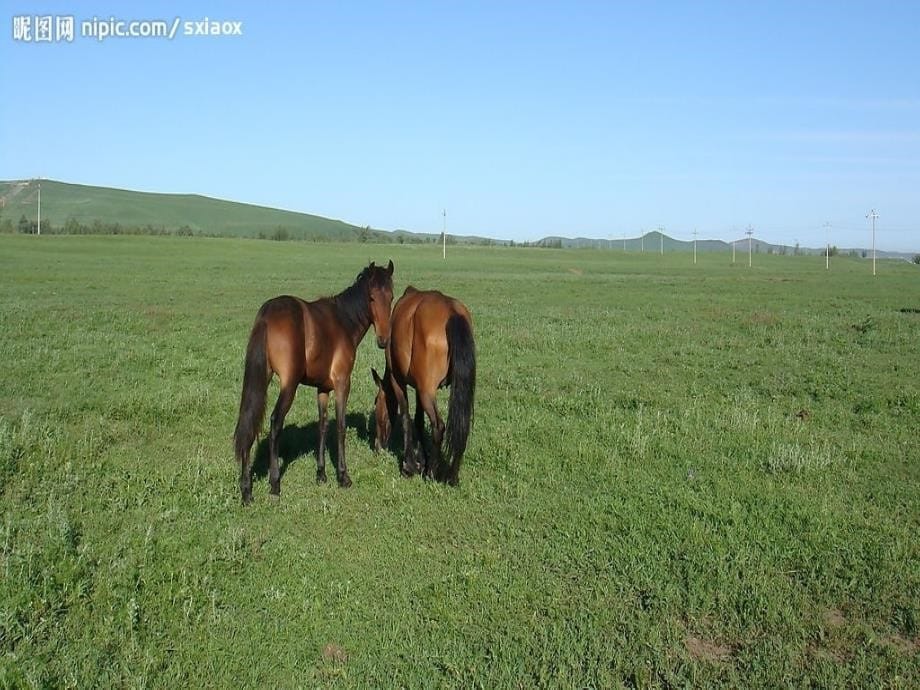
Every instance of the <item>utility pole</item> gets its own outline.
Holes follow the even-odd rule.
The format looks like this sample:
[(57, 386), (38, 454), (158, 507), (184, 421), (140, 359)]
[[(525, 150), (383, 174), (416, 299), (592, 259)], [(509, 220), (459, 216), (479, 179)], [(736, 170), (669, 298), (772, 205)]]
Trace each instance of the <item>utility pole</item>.
[(693, 260), (695, 266), (697, 262), (697, 231), (698, 230), (694, 229), (693, 234), (694, 238), (693, 243)]
[(37, 214), (37, 234), (40, 235), (41, 233), (41, 183), (39, 177), (38, 184), (38, 191)]
[(644, 230), (641, 237), (641, 252), (644, 253), (644, 239), (645, 235)]
[(446, 260), (446, 209), (443, 209), (442, 214), (443, 218), (442, 233), (442, 258)]
[(626, 246), (626, 234), (624, 231), (623, 238), (623, 249), (624, 253), (627, 251)]
[(734, 239), (731, 244), (732, 244), (732, 264), (736, 263), (735, 262), (736, 248), (736, 242)]
[(877, 275), (876, 274), (876, 260), (875, 237), (875, 221), (879, 216), (875, 209), (872, 209), (869, 214), (867, 214), (866, 218), (869, 219), (871, 218), (872, 226), (872, 250), (873, 272), (873, 276)]
[(662, 226), (658, 226), (658, 230), (660, 239), (660, 253), (663, 257), (663, 232), (664, 228)]
[(749, 225), (746, 231), (749, 239), (749, 269), (752, 265), (752, 241), (753, 229), (751, 225)]
[(829, 270), (829, 253), (830, 249), (829, 238), (829, 232), (831, 225), (829, 222), (824, 222), (823, 226), (825, 230), (826, 238), (826, 270)]

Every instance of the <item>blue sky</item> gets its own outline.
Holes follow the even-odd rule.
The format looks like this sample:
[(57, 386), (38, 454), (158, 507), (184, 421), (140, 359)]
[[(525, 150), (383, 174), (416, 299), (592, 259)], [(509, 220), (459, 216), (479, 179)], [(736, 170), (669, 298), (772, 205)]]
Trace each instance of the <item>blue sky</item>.
[[(441, 209), (447, 207), (448, 232), (527, 240), (553, 235), (617, 238), (661, 226), (674, 237), (741, 238), (749, 223), (764, 240), (818, 247), (826, 240), (822, 224), (830, 221), (833, 244), (865, 247), (870, 241), (866, 212), (878, 208), (878, 247), (908, 251), (920, 248), (920, 2), (425, 2), (183, 3), (46, 2), (4, 1), (0, 34), (0, 179), (39, 177), (149, 191), (196, 193), (313, 213), (385, 229), (441, 230)], [(81, 37), (79, 23), (94, 18), (241, 21), (243, 36), (183, 36), (171, 40)], [(77, 22), (75, 41), (44, 44), (13, 40), (13, 17), (30, 15), (73, 15)]]

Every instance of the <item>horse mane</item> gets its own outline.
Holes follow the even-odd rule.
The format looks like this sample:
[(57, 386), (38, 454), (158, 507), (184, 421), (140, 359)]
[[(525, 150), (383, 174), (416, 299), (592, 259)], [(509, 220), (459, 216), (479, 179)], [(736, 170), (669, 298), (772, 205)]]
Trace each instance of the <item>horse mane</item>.
[(362, 332), (370, 325), (369, 306), (369, 287), (374, 286), (382, 287), (386, 284), (387, 273), (385, 268), (375, 266), (373, 262), (359, 273), (353, 284), (344, 290), (333, 298), (340, 319), (348, 331), (353, 333)]

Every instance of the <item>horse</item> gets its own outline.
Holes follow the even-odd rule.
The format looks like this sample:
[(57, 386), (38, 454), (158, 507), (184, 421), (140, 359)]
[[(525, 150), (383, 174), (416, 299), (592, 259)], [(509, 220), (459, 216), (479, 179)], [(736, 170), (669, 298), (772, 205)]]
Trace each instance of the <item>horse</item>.
[(346, 405), (357, 348), (372, 323), (379, 348), (386, 349), (390, 336), (390, 314), (393, 296), (392, 278), (393, 264), (391, 260), (386, 268), (371, 263), (359, 273), (353, 284), (337, 295), (308, 302), (288, 294), (265, 301), (257, 313), (246, 351), (242, 393), (234, 439), (236, 456), (240, 463), (240, 488), (244, 506), (252, 502), (252, 480), (250, 470), (250, 449), (263, 423), (268, 384), (275, 373), (280, 380), (280, 392), (270, 419), (269, 452), (269, 497), (277, 499), (280, 495), (280, 476), (278, 458), (278, 437), (300, 384), (316, 388), (319, 416), (319, 435), (316, 478), (318, 483), (326, 482), (325, 447), (329, 393), (334, 390), (338, 449), (336, 471), (339, 485), (344, 488), (351, 486), (345, 459), (345, 429)]
[[(459, 482), (459, 468), (467, 443), (473, 415), (476, 374), (476, 359), (470, 311), (463, 303), (438, 291), (420, 291), (409, 285), (394, 307), (391, 317), (391, 337), (386, 353), (386, 369), (382, 378), (372, 367), (372, 374), (378, 390), (375, 400), (375, 451), (388, 446), (391, 428), (390, 418), (399, 413), (402, 417), (404, 436), (404, 456), (400, 471), (405, 476), (411, 476), (421, 469), (415, 455), (409, 415), (407, 385), (416, 389), (415, 429), (425, 461), (423, 475), (456, 486)], [(437, 389), (446, 386), (451, 388), (446, 429), (438, 410), (436, 398)], [(430, 420), (432, 432), (432, 454), (426, 453), (424, 441), (424, 415)], [(443, 467), (441, 447), (446, 430), (449, 465)]]

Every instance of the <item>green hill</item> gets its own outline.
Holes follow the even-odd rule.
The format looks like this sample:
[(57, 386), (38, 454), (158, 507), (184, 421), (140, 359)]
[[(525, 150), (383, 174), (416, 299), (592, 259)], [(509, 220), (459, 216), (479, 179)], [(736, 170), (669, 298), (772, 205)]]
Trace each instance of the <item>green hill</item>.
[[(61, 229), (69, 218), (87, 227), (97, 223), (109, 225), (117, 223), (124, 228), (150, 228), (173, 232), (185, 227), (196, 234), (250, 237), (270, 236), (282, 229), (292, 238), (321, 238), (333, 240), (353, 240), (361, 234), (362, 228), (339, 221), (313, 215), (217, 199), (199, 195), (150, 193), (41, 180), (42, 220), (47, 219), (55, 229)], [(38, 184), (35, 180), (0, 182), (0, 201), (3, 219), (10, 219), (15, 225), (23, 215), (29, 220), (36, 220)]]

